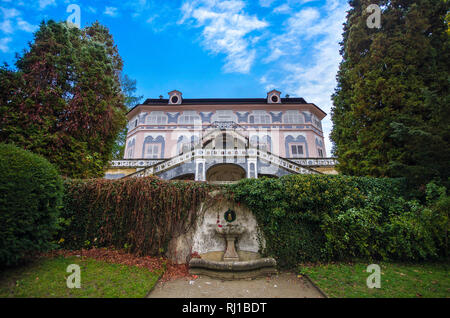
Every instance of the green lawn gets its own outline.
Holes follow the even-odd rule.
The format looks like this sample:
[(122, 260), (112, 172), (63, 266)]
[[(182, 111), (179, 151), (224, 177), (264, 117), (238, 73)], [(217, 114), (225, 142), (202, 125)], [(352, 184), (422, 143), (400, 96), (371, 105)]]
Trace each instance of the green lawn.
[[(69, 257), (65, 258), (61, 256), (54, 258), (49, 258), (41, 259), (31, 264), (21, 267), (13, 269), (8, 269), (0, 272), (0, 297), (106, 297), (110, 298), (121, 297), (129, 297), (134, 298), (141, 297), (145, 297), (157, 281), (158, 277), (163, 273), (154, 273), (145, 268), (102, 262), (86, 258)], [(66, 279), (72, 274), (66, 272), (67, 266), (71, 264), (76, 264), (80, 266), (81, 272), (81, 288), (75, 288), (71, 289), (66, 286)]]
[(450, 297), (450, 280), (448, 271), (450, 266), (444, 263), (436, 264), (411, 264), (383, 263), (379, 263), (381, 270), (381, 288), (377, 288), (369, 289), (366, 284), (366, 279), (372, 273), (367, 273), (366, 270), (368, 263), (359, 263), (347, 264), (343, 263), (310, 265), (301, 265), (299, 268), (299, 273), (308, 275), (314, 282), (318, 286), (330, 297), (389, 297), (393, 298), (408, 297), (436, 297), (434, 298)]

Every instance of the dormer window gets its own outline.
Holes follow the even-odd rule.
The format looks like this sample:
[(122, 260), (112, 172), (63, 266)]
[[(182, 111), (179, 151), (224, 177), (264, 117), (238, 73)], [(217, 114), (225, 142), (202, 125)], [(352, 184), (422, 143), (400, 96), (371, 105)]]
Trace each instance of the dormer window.
[(182, 100), (182, 93), (176, 90), (172, 90), (174, 91), (169, 92), (169, 104), (181, 104)]
[(280, 94), (282, 93), (276, 90), (271, 90), (271, 91), (267, 93), (267, 102), (271, 104), (274, 103), (281, 103), (281, 101)]

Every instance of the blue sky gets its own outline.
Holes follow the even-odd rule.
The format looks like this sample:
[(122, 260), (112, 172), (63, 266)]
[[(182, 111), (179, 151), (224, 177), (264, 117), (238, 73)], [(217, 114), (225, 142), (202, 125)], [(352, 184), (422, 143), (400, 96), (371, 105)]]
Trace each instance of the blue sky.
[[(255, 0), (251, 1), (235, 0), (226, 1), (204, 0), (113, 0), (109, 1), (93, 0), (0, 0), (0, 62), (14, 64), (16, 52), (21, 52), (33, 38), (33, 33), (42, 20), (64, 21), (70, 16), (66, 8), (71, 4), (78, 4), (81, 10), (81, 27), (97, 20), (110, 29), (124, 62), (124, 72), (137, 81), (138, 93), (146, 98), (156, 98), (174, 89), (180, 90), (185, 98), (231, 97), (265, 97), (267, 91), (274, 88), (293, 97), (302, 97), (314, 103), (330, 114), (331, 102), (330, 97), (336, 85), (335, 76), (340, 61), (339, 46), (341, 39), (342, 27), (348, 7), (347, 0)], [(331, 129), (330, 115), (323, 121), (328, 155), (331, 147), (328, 135)]]

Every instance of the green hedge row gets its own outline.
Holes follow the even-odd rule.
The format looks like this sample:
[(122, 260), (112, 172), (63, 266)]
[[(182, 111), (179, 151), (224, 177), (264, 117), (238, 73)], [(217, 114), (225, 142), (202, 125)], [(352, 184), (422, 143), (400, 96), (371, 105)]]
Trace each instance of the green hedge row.
[(313, 175), (291, 175), (277, 179), (248, 179), (228, 187), (228, 193), (236, 201), (247, 205), (254, 213), (266, 239), (266, 249), (263, 253), (275, 256), (282, 267), (290, 267), (302, 262), (359, 259), (412, 260), (427, 260), (441, 257), (446, 254), (448, 246), (449, 210), (450, 202), (444, 188), (440, 188), (433, 184), (427, 185), (427, 199), (426, 206), (415, 200), (407, 200), (405, 183), (398, 179)]
[(63, 225), (56, 239), (60, 246), (67, 249), (76, 249), (93, 247), (113, 247), (130, 251), (139, 255), (153, 255), (160, 254), (166, 250), (169, 240), (178, 233), (186, 231), (196, 219), (196, 213), (200, 203), (206, 199), (207, 193), (214, 188), (209, 185), (195, 182), (171, 181), (165, 181), (155, 177), (133, 178), (115, 180), (98, 179), (86, 180), (65, 180), (64, 208), (61, 214)]
[[(427, 187), (426, 202), (405, 198), (407, 194), (405, 183), (399, 179), (313, 175), (291, 175), (277, 179), (268, 178), (243, 180), (237, 184), (222, 187), (225, 196), (248, 206), (254, 213), (266, 239), (266, 248), (262, 253), (274, 256), (281, 267), (292, 267), (301, 262), (361, 259), (405, 260), (431, 260), (446, 256), (448, 244), (449, 212), (450, 201), (444, 189), (431, 183)], [(154, 177), (119, 180), (65, 180), (64, 208), (62, 212), (63, 228), (57, 239), (62, 247), (73, 249), (101, 246), (124, 248), (141, 255), (155, 255), (166, 251), (167, 244), (172, 237), (193, 225), (200, 203), (207, 199), (207, 192), (219, 189), (203, 183), (165, 181)]]
[(20, 262), (25, 258), (39, 252), (44, 252), (54, 247), (51, 242), (58, 227), (58, 215), (62, 204), (63, 182), (54, 166), (42, 157), (9, 144), (0, 143), (0, 265), (14, 265)]

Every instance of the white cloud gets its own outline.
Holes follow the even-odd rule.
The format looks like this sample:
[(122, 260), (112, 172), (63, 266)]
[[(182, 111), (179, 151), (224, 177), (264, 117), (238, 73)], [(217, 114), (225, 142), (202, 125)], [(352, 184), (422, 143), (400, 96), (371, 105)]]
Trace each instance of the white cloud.
[(228, 72), (249, 73), (256, 56), (256, 50), (250, 46), (259, 40), (249, 34), (255, 31), (263, 29), (267, 27), (268, 23), (259, 19), (255, 16), (248, 15), (244, 10), (245, 4), (243, 1), (235, 0), (226, 1), (205, 0), (201, 1), (186, 1), (181, 8), (183, 16), (178, 23), (181, 24), (191, 20), (196, 22), (196, 27), (202, 27), (202, 45), (209, 51), (215, 54), (225, 54), (225, 64), (223, 68), (224, 72)]
[(56, 6), (55, 0), (39, 0), (39, 8), (42, 10), (46, 8), (48, 6)]
[(97, 13), (97, 9), (91, 6), (88, 6), (87, 9), (89, 12), (94, 14)]
[(288, 4), (284, 3), (286, 4), (283, 4), (275, 8), (274, 9), (273, 11), (274, 13), (283, 14), (289, 13), (292, 9), (291, 8)]
[(35, 32), (38, 28), (38, 26), (34, 25), (31, 24), (24, 20), (20, 18), (17, 19), (17, 24), (20, 30), (22, 30), (28, 32)]
[(21, 12), (13, 8), (11, 9), (7, 9), (0, 7), (0, 10), (4, 19), (0, 24), (0, 30), (5, 33), (10, 34), (14, 33), (17, 29), (28, 32), (33, 32), (37, 30), (38, 26), (33, 25), (22, 19)]
[(4, 32), (5, 33), (9, 34), (13, 33), (13, 28), (10, 20), (4, 20), (4, 21), (0, 23), (0, 30)]
[(341, 59), (339, 52), (342, 30), (342, 23), (345, 22), (346, 13), (349, 5), (344, 1), (329, 0), (323, 8), (323, 16), (319, 17), (319, 12), (314, 12), (309, 9), (304, 9), (293, 16), (288, 23), (288, 28), (290, 33), (297, 35), (296, 41), (309, 40), (311, 44), (303, 50), (309, 50), (308, 54), (313, 58), (309, 63), (282, 62), (281, 66), (287, 76), (285, 78), (282, 83), (287, 90), (305, 98), (309, 102), (315, 103), (329, 115), (323, 121), (323, 128), (326, 141), (327, 151), (327, 155), (330, 156), (331, 142), (329, 137), (332, 127), (330, 112), (332, 104), (331, 97), (336, 86), (336, 75)]
[(301, 38), (305, 36), (310, 37), (316, 34), (311, 32), (310, 27), (315, 24), (320, 16), (319, 10), (312, 8), (307, 8), (293, 14), (285, 23), (284, 28), (284, 32), (270, 39), (269, 44), (270, 55), (263, 59), (264, 64), (278, 60), (280, 57), (288, 55), (295, 55), (300, 53), (302, 49), (301, 42)]
[(0, 8), (2, 12), (2, 15), (4, 19), (10, 19), (16, 17), (20, 15), (20, 12), (14, 8), (9, 9), (1, 7)]
[(1, 52), (6, 53), (10, 51), (10, 49), (8, 45), (8, 43), (12, 41), (12, 38), (8, 37), (4, 38), (1, 38), (0, 41), (0, 51), (3, 51)]
[(265, 7), (270, 7), (274, 1), (277, 1), (275, 0), (259, 0), (259, 2), (260, 6)]
[(105, 9), (104, 14), (112, 17), (116, 17), (118, 14), (118, 9), (115, 7), (105, 7)]

